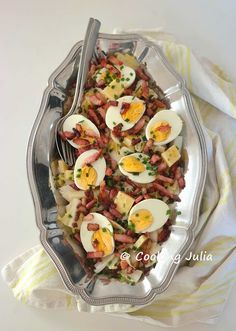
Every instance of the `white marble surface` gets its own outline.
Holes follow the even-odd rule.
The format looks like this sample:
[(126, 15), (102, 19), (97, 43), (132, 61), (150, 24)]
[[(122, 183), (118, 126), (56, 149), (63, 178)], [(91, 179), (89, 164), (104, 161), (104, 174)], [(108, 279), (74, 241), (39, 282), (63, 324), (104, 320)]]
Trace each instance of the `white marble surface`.
[[(27, 181), (25, 161), (27, 142), (31, 127), (36, 116), (42, 96), (42, 92), (52, 71), (59, 65), (75, 42), (83, 37), (87, 21), (90, 16), (96, 17), (102, 21), (102, 31), (111, 32), (115, 27), (132, 28), (151, 28), (161, 26), (166, 30), (173, 33), (181, 40), (193, 48), (197, 53), (207, 56), (224, 68), (236, 82), (236, 69), (235, 64), (236, 52), (235, 41), (236, 23), (235, 19), (236, 3), (232, 0), (219, 1), (202, 0), (196, 1), (182, 0), (178, 1), (164, 0), (118, 0), (104, 0), (100, 1), (92, 0), (56, 0), (47, 1), (13, 0), (0, 0), (0, 31), (1, 37), (0, 68), (0, 108), (1, 118), (0, 122), (1, 160), (1, 233), (0, 266), (38, 242), (38, 233), (34, 221), (34, 211)], [(0, 280), (1, 291), (0, 302), (0, 329), (5, 331), (42, 330), (46, 331), (77, 330), (125, 330), (131, 328), (137, 330), (164, 330), (140, 322), (127, 320), (106, 315), (88, 315), (69, 311), (43, 311), (31, 308), (17, 302), (5, 284)], [(209, 330), (222, 331), (235, 330), (234, 314), (236, 302), (236, 286), (231, 295), (220, 320), (215, 326), (195, 325), (177, 329), (183, 331)]]

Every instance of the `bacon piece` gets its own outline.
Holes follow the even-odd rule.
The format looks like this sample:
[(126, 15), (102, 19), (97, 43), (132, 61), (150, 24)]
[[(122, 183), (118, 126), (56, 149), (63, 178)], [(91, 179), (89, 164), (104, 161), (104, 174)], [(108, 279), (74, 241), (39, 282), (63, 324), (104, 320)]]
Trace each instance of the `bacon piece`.
[(121, 74), (119, 70), (115, 67), (112, 65), (108, 64), (107, 63), (106, 68), (109, 70), (110, 74), (115, 75), (119, 78), (121, 77)]
[(110, 106), (108, 107), (113, 106), (118, 106), (118, 101), (114, 100), (109, 100), (107, 104)]
[(81, 146), (85, 146), (90, 145), (90, 142), (86, 139), (81, 138), (77, 137), (75, 137), (74, 139), (73, 137), (73, 142), (76, 144)]
[(91, 164), (98, 160), (99, 158), (102, 154), (102, 150), (99, 150), (95, 152), (95, 153), (91, 155), (86, 158), (85, 159), (82, 165), (82, 167), (88, 164)]
[(163, 242), (167, 240), (169, 236), (170, 232), (170, 230), (168, 228), (164, 227), (163, 226), (163, 230), (159, 233), (158, 234), (158, 242)]
[(114, 236), (114, 240), (122, 243), (126, 243), (131, 244), (135, 242), (135, 239), (125, 234), (121, 234), (115, 233)]
[[(117, 137), (121, 137), (122, 135), (122, 130), (121, 132), (122, 128), (122, 124), (117, 124), (117, 125), (113, 127), (113, 129), (112, 133)], [(128, 131), (129, 131), (128, 129), (127, 134), (129, 134)]]
[(97, 82), (96, 81), (96, 86), (99, 87), (105, 87), (105, 81), (101, 79)]
[(149, 138), (145, 145), (143, 149), (143, 153), (148, 154), (150, 149), (151, 149), (154, 143), (153, 139)]
[(166, 162), (163, 161), (158, 165), (157, 170), (158, 172), (162, 172), (166, 170), (167, 168), (167, 166)]
[(123, 270), (127, 269), (129, 265), (127, 261), (125, 260), (121, 260), (120, 262), (120, 266), (122, 270)]
[(95, 259), (102, 258), (104, 256), (104, 252), (102, 251), (97, 251), (95, 252), (87, 252), (87, 258), (90, 259)]
[(94, 207), (97, 201), (96, 199), (93, 199), (87, 203), (86, 206), (87, 209), (90, 209)]
[(88, 118), (96, 125), (99, 126), (101, 124), (100, 121), (100, 120), (96, 113), (93, 109), (89, 108), (87, 114), (88, 114)]
[(113, 220), (114, 218), (114, 216), (109, 212), (105, 210), (101, 213), (103, 213), (103, 215), (109, 219)]
[(148, 194), (145, 194), (143, 195), (144, 199), (150, 199), (152, 197)]
[(130, 185), (131, 186), (136, 189), (136, 188), (140, 188), (141, 187), (138, 183), (134, 183), (133, 181), (126, 177), (125, 179), (126, 183)]
[(85, 206), (81, 205), (77, 208), (77, 211), (83, 213), (85, 215), (89, 214), (88, 213), (88, 211)]
[(158, 175), (157, 178), (160, 182), (161, 181), (165, 183), (173, 184), (174, 182), (175, 181), (171, 178), (166, 176), (160, 175)]
[(184, 177), (182, 177), (178, 179), (178, 185), (180, 189), (183, 189), (185, 186), (185, 181)]
[(115, 65), (119, 65), (119, 66), (123, 64), (123, 62), (118, 59), (118, 58), (113, 55), (110, 55), (108, 58), (108, 60), (110, 63)]
[(170, 191), (160, 184), (155, 182), (154, 184), (153, 182), (153, 187), (157, 188), (155, 189), (157, 190), (163, 195), (169, 198), (170, 198), (175, 201), (180, 201), (180, 198), (176, 195), (171, 192)]
[(74, 132), (66, 131), (64, 131), (63, 134), (66, 139), (71, 140), (74, 138), (75, 138), (75, 136)]
[(107, 176), (111, 176), (113, 174), (113, 170), (112, 169), (108, 167), (106, 170), (105, 175)]
[(95, 231), (99, 230), (100, 227), (99, 224), (93, 223), (88, 223), (87, 226), (87, 230), (90, 231)]
[(74, 239), (79, 242), (81, 243), (80, 233), (78, 232), (74, 234)]
[(140, 142), (141, 142), (141, 138), (133, 138), (131, 144), (134, 146)]
[(126, 102), (122, 102), (121, 111), (120, 112), (121, 114), (125, 114), (129, 109), (131, 105), (130, 103)]
[(175, 171), (174, 178), (177, 180), (179, 180), (182, 176), (181, 168), (179, 167), (177, 167)]
[(134, 203), (136, 204), (143, 200), (143, 195), (140, 195), (139, 197), (135, 199)]
[(126, 135), (129, 134), (127, 135), (132, 134), (136, 134), (143, 129), (143, 128), (145, 124), (145, 119), (143, 116), (134, 126), (134, 127), (126, 131)]
[(97, 106), (101, 106), (103, 103), (104, 102), (95, 95), (91, 95), (90, 97), (89, 95), (89, 100), (91, 104)]
[(65, 136), (63, 131), (59, 131), (58, 133), (62, 140), (66, 141), (67, 139)]
[(162, 159), (156, 154), (153, 154), (150, 160), (150, 163), (153, 165)]
[(141, 80), (142, 95), (144, 99), (148, 99), (149, 95), (149, 89), (148, 84), (146, 80)]
[(100, 61), (100, 63), (102, 67), (106, 67), (107, 64), (107, 60), (104, 58), (103, 57)]
[(155, 107), (163, 109), (168, 108), (166, 104), (160, 100), (156, 99), (155, 98), (154, 103)]
[(98, 99), (103, 103), (101, 104), (105, 104), (107, 101), (106, 97), (101, 93), (97, 91), (95, 94), (97, 99)]
[(75, 150), (75, 153), (77, 157), (86, 151), (90, 149), (91, 145), (84, 145), (83, 147), (79, 147), (79, 148)]
[(113, 200), (117, 194), (118, 192), (119, 191), (115, 188), (111, 189), (111, 190), (109, 194), (110, 199)]
[(87, 128), (86, 126), (86, 131), (84, 131), (84, 133), (87, 137), (96, 138), (96, 139), (100, 136), (98, 134), (94, 132), (91, 128)]
[(118, 218), (122, 218), (122, 214), (115, 208), (114, 207), (110, 207), (109, 211), (114, 217)]
[(136, 73), (137, 77), (143, 80), (148, 81), (149, 79), (149, 77), (143, 72), (143, 68), (140, 66), (136, 69)]
[(104, 120), (105, 120), (106, 114), (106, 109), (102, 108), (104, 107), (99, 107), (97, 110), (102, 118)]
[(147, 107), (146, 111), (147, 117), (148, 115), (150, 119), (151, 118), (154, 116), (154, 111), (149, 107)]

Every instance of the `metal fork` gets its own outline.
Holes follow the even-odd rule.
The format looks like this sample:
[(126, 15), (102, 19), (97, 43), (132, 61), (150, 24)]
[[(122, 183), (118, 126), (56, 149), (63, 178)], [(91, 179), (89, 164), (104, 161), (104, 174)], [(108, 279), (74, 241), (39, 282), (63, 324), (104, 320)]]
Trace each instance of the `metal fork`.
[(60, 137), (59, 132), (62, 131), (64, 121), (71, 115), (76, 112), (80, 104), (83, 93), (83, 89), (87, 76), (90, 61), (93, 55), (101, 23), (96, 19), (90, 18), (87, 28), (83, 45), (82, 50), (81, 56), (77, 55), (77, 58), (75, 62), (75, 66), (76, 68), (79, 61), (78, 73), (77, 76), (75, 92), (73, 102), (71, 108), (68, 113), (57, 122), (55, 129), (55, 139), (59, 155), (70, 167), (75, 163), (76, 159), (74, 148), (68, 142), (64, 140)]

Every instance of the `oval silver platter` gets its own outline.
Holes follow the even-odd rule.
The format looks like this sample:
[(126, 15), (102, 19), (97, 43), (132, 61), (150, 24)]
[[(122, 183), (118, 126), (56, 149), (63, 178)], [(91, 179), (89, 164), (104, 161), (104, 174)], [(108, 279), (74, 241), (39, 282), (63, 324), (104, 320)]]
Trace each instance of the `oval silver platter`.
[(49, 186), (50, 176), (49, 163), (57, 157), (54, 134), (55, 124), (62, 115), (62, 105), (65, 98), (68, 82), (73, 76), (76, 55), (81, 52), (82, 41), (76, 44), (62, 63), (49, 78), (48, 86), (44, 92), (39, 112), (33, 127), (29, 141), (27, 155), (27, 166), (29, 182), (35, 207), (36, 220), (40, 233), (40, 239), (43, 246), (55, 265), (67, 289), (75, 295), (79, 295), (90, 305), (101, 305), (119, 303), (137, 305), (144, 305), (152, 301), (156, 295), (165, 291), (172, 279), (178, 267), (174, 260), (177, 255), (183, 259), (189, 250), (194, 240), (194, 230), (197, 224), (201, 199), (204, 187), (207, 169), (207, 157), (204, 136), (192, 104), (190, 96), (183, 80), (175, 71), (163, 55), (159, 47), (138, 35), (123, 35), (99, 34), (98, 45), (105, 51), (127, 51), (132, 53), (141, 61), (146, 62), (148, 71), (156, 82), (164, 91), (169, 98), (172, 109), (180, 115), (184, 122), (184, 126), (182, 134), (184, 138), (184, 148), (188, 156), (188, 161), (185, 168), (186, 187), (180, 194), (181, 202), (176, 203), (176, 208), (182, 213), (176, 217), (169, 239), (163, 245), (159, 257), (159, 261), (144, 280), (133, 286), (113, 280), (105, 286), (99, 279), (89, 281), (80, 263), (77, 255), (65, 239), (63, 231), (57, 226), (57, 207), (54, 195)]

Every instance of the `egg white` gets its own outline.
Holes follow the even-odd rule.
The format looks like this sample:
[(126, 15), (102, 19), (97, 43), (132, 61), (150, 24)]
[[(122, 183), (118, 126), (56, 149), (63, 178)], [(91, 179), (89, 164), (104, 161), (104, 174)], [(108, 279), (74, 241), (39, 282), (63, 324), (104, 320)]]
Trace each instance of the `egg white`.
[[(145, 106), (144, 101), (136, 97), (130, 96), (124, 96), (118, 99), (117, 98), (118, 105), (116, 106), (111, 106), (107, 109), (105, 121), (107, 126), (112, 130), (117, 125), (122, 123), (122, 127), (121, 131), (125, 131), (131, 129), (138, 121), (143, 115), (145, 111)], [(143, 110), (140, 115), (135, 122), (126, 122), (122, 117), (120, 111), (121, 113), (122, 103), (125, 102), (130, 103), (135, 102), (139, 102), (143, 104)]]
[(97, 224), (101, 227), (99, 228), (105, 228), (109, 230), (112, 236), (112, 243), (113, 251), (110, 253), (112, 254), (114, 250), (113, 228), (113, 227), (107, 218), (103, 215), (98, 213), (91, 213), (89, 214), (93, 215), (93, 220), (89, 221), (84, 220), (81, 225), (80, 232), (80, 236), (82, 244), (84, 248), (87, 252), (94, 252), (97, 250), (93, 247), (92, 242), (92, 238), (95, 231), (89, 231), (87, 228), (88, 223)]
[[(82, 115), (78, 114), (73, 114), (66, 119), (63, 124), (63, 131), (66, 131), (73, 132), (73, 128), (76, 128), (76, 124), (80, 123), (81, 121), (81, 124), (85, 124), (87, 126), (92, 130), (93, 130), (96, 135), (100, 136), (100, 133), (97, 127), (88, 119)], [(79, 145), (74, 143), (72, 140), (67, 139), (67, 140), (73, 147), (78, 148), (79, 148)]]
[(123, 65), (119, 66), (116, 66), (116, 67), (121, 73), (121, 78), (122, 84), (123, 84), (125, 88), (127, 88), (131, 86), (135, 80), (136, 75), (135, 70), (130, 67)]
[[(151, 171), (146, 169), (141, 173), (138, 174), (140, 175), (133, 175), (132, 173), (125, 171), (121, 165), (120, 165), (125, 158), (132, 156), (136, 157), (139, 160), (142, 161), (143, 158), (147, 159), (149, 157), (145, 154), (141, 153), (134, 153), (129, 155), (128, 155), (121, 158), (118, 165), (121, 172), (123, 174), (135, 182), (144, 184), (145, 183), (149, 183), (153, 182), (156, 178), (156, 176), (151, 175), (147, 174)], [(139, 156), (141, 156), (141, 160), (140, 160)]]
[(164, 121), (168, 122), (171, 127), (171, 131), (167, 139), (160, 142), (153, 141), (155, 145), (164, 145), (170, 142), (176, 138), (180, 133), (182, 129), (183, 123), (181, 119), (174, 111), (170, 110), (162, 110), (157, 113), (149, 122), (146, 128), (146, 138), (148, 139), (152, 138), (150, 132), (155, 124), (160, 121)]
[(168, 215), (169, 207), (166, 203), (161, 200), (157, 199), (147, 199), (138, 203), (134, 206), (132, 208), (130, 211), (129, 215), (128, 224), (131, 225), (132, 223), (130, 220), (130, 216), (135, 213), (139, 211), (137, 210), (144, 209), (145, 209), (150, 211), (153, 217), (153, 223), (146, 229), (142, 231), (140, 231), (140, 233), (151, 232), (161, 228), (166, 222), (167, 221), (169, 216)]
[[(97, 174), (97, 179), (95, 185), (95, 186), (99, 186), (105, 176), (106, 167), (106, 163), (104, 157), (100, 157), (99, 159), (92, 163), (92, 167), (96, 170)], [(79, 156), (76, 161), (74, 168), (74, 181), (77, 187), (81, 189), (82, 190), (84, 190), (84, 188), (80, 186), (77, 182), (77, 177), (76, 177), (78, 173), (78, 169), (81, 169), (85, 159), (91, 155), (97, 152), (97, 150), (96, 149), (92, 149), (87, 151), (86, 151)]]

